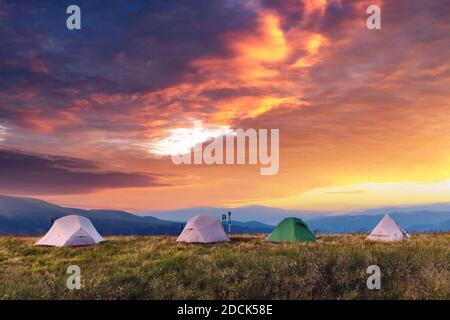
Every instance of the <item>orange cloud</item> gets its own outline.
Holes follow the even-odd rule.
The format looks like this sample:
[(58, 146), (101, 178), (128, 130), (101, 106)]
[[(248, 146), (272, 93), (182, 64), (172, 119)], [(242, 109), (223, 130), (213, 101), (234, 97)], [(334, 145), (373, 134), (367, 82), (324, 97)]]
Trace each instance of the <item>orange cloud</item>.
[(237, 57), (246, 61), (250, 60), (256, 63), (267, 62), (278, 62), (284, 59), (288, 56), (289, 50), (283, 31), (280, 26), (280, 20), (278, 16), (273, 13), (268, 12), (260, 14), (258, 22), (259, 24), (258, 34), (232, 34), (227, 36), (230, 45), (237, 53)]
[(325, 0), (303, 0), (303, 2), (305, 13), (308, 16), (316, 12), (318, 12), (323, 15), (324, 12), (329, 1)]
[(66, 111), (59, 111), (55, 112), (50, 116), (45, 116), (43, 110), (38, 108), (28, 109), (26, 114), (23, 117), (22, 121), (25, 126), (33, 129), (39, 132), (44, 134), (48, 134), (53, 133), (56, 129), (70, 125), (80, 124), (80, 119), (77, 115), (72, 112)]
[(296, 68), (303, 68), (310, 67), (320, 62), (321, 58), (320, 51), (324, 47), (330, 45), (330, 41), (320, 33), (311, 33), (305, 37), (306, 39), (301, 45), (300, 47), (306, 54), (297, 60), (292, 66)]

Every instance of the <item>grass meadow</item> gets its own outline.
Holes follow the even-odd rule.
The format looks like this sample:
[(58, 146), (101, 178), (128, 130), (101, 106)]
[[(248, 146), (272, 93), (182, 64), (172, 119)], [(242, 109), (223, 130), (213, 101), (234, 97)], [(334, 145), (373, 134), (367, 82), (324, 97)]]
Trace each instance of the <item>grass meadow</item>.
[[(174, 237), (109, 237), (107, 242), (91, 247), (69, 248), (36, 247), (32, 245), (38, 238), (22, 237), (0, 237), (0, 299), (450, 299), (450, 233), (414, 235), (410, 241), (399, 243), (376, 243), (364, 241), (365, 235), (320, 235), (318, 241), (311, 243), (278, 244), (265, 242), (264, 235), (233, 235), (231, 243), (211, 244), (177, 244)], [(65, 273), (69, 265), (78, 265), (81, 269), (81, 290), (69, 290), (65, 284), (69, 275)], [(369, 265), (379, 265), (381, 273), (381, 290), (369, 290), (365, 283), (370, 275), (365, 272)]]

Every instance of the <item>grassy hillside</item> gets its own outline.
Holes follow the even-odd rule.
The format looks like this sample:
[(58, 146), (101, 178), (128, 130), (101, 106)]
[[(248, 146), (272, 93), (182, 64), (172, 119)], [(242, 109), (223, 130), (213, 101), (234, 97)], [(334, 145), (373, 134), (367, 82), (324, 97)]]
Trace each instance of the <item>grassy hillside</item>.
[[(36, 238), (0, 237), (0, 299), (185, 299), (356, 299), (380, 299), (450, 299), (450, 233), (438, 234), (414, 235), (413, 240), (403, 243), (387, 244), (365, 242), (362, 235), (324, 235), (317, 242), (304, 244), (276, 244), (265, 242), (263, 235), (233, 236), (231, 244), (197, 245), (177, 244), (174, 237), (110, 237), (109, 241), (94, 247), (58, 249), (32, 246)], [(73, 264), (79, 265), (82, 273), (82, 290), (68, 290), (66, 286), (66, 268)], [(366, 286), (366, 268), (373, 264), (380, 266), (382, 273), (382, 290), (368, 290)]]

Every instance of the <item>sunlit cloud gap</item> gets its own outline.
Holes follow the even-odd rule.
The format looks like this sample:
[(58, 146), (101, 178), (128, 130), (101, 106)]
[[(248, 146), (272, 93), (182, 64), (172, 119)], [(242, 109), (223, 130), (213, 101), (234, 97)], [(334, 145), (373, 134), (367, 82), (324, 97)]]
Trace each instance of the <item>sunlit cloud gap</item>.
[(7, 135), (7, 128), (4, 126), (0, 125), (0, 141), (4, 141)]
[(196, 120), (192, 128), (178, 128), (170, 129), (167, 136), (149, 143), (149, 152), (154, 155), (159, 156), (168, 156), (188, 154), (195, 145), (203, 143), (211, 139), (222, 136), (236, 135), (236, 132), (228, 126), (208, 127), (202, 127)]

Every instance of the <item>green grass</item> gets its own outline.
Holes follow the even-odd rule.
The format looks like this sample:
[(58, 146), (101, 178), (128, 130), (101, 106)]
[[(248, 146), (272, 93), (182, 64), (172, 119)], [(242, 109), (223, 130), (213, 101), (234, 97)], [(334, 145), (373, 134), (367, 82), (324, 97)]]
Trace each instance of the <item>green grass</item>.
[[(337, 235), (321, 236), (315, 243), (277, 244), (265, 242), (263, 235), (233, 236), (231, 243), (204, 245), (177, 244), (174, 237), (110, 237), (108, 241), (97, 246), (76, 248), (33, 247), (36, 238), (16, 237), (0, 237), (0, 299), (450, 299), (450, 233), (442, 234), (413, 235), (413, 239), (407, 242), (390, 244), (367, 242), (362, 235)], [(370, 290), (366, 288), (367, 266), (377, 264), (382, 270), (382, 290)], [(82, 290), (70, 290), (66, 288), (67, 267), (74, 264), (81, 267)]]

